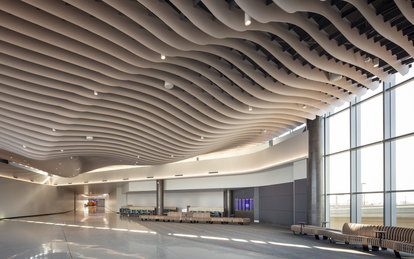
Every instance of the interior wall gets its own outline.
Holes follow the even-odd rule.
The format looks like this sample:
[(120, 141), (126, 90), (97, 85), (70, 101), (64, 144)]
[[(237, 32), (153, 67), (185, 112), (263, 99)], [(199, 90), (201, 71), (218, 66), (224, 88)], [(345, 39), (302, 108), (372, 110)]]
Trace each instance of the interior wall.
[(65, 188), (53, 186), (30, 183), (4, 178), (0, 178), (0, 218), (17, 217), (64, 212), (69, 211), (74, 209), (74, 196), (73, 192)]
[(119, 211), (118, 207), (117, 206), (117, 193), (116, 188), (111, 191), (110, 191), (108, 195), (108, 199), (106, 203), (105, 204), (105, 208), (108, 210), (115, 212)]
[[(202, 191), (197, 190), (193, 191), (164, 191), (164, 206), (175, 207), (179, 210), (185, 209), (189, 205), (193, 207), (223, 208), (223, 191), (209, 190), (204, 190)], [(146, 191), (144, 192), (131, 192), (127, 193), (127, 203), (131, 205), (138, 206), (156, 206), (156, 193), (152, 191)]]

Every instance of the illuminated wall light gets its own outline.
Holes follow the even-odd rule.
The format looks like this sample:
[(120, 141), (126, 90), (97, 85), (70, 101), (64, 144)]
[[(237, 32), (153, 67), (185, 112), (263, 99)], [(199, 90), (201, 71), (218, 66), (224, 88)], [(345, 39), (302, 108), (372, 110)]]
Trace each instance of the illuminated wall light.
[(24, 144), (23, 146), (24, 150), (26, 147)]
[(174, 158), (174, 155), (171, 155), (171, 158)]
[(202, 140), (204, 140), (204, 137), (202, 136), (199, 138)]
[(137, 156), (138, 160), (140, 157), (138, 154)]
[(306, 107), (308, 106), (304, 104), (302, 107), (304, 109), (308, 108)]
[(51, 131), (56, 132), (56, 129), (54, 128), (51, 129), (53, 130)]
[(62, 150), (61, 148), (60, 152), (64, 152), (63, 148)]
[(253, 110), (253, 107), (252, 106), (248, 106), (248, 110), (251, 111)]
[(166, 58), (166, 56), (162, 54), (160, 56), (161, 60), (165, 60)]
[(95, 89), (94, 91), (94, 95), (97, 96), (98, 94), (98, 93)]
[(251, 25), (252, 21), (250, 16), (246, 13), (245, 12), (244, 18), (244, 22), (245, 26), (247, 26)]
[(91, 141), (95, 138), (92, 136), (86, 136), (86, 140)]

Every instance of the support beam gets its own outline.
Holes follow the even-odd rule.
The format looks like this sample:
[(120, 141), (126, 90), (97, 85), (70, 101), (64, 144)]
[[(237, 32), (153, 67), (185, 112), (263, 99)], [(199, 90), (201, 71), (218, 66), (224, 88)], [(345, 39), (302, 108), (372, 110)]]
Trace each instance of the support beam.
[(162, 214), (163, 216), (164, 206), (164, 180), (160, 179), (161, 180), (156, 180), (156, 214), (161, 216)]
[(313, 120), (307, 120), (307, 126), (309, 137), (307, 168), (307, 224), (318, 226), (324, 221), (324, 216), (323, 181), (323, 147), (324, 149), (323, 140), (323, 120), (319, 115)]

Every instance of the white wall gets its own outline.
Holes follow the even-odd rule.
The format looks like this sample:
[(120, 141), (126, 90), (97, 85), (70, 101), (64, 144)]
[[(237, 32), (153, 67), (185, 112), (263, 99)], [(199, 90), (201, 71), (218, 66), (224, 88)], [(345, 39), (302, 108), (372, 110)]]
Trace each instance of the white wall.
[[(169, 207), (176, 207), (180, 210), (186, 208), (188, 204), (193, 207), (202, 207), (219, 208), (223, 208), (223, 192), (215, 190), (206, 190), (200, 191), (165, 191), (164, 196), (164, 206)], [(156, 195), (155, 191), (145, 192), (131, 192), (127, 193), (127, 203), (131, 205), (140, 206), (156, 206)]]
[(106, 209), (111, 211), (118, 212), (119, 210), (119, 208), (117, 204), (117, 192), (115, 188), (113, 191), (112, 191), (108, 194), (109, 196), (106, 203), (105, 204)]
[(303, 133), (271, 147), (254, 153), (231, 157), (207, 160), (174, 163), (152, 166), (146, 166), (133, 168), (104, 171), (93, 173), (85, 173), (69, 179), (62, 177), (53, 179), (60, 185), (65, 185), (71, 181), (72, 185), (82, 184), (86, 181), (90, 183), (101, 183), (104, 178), (109, 182), (123, 182), (123, 179), (127, 178), (131, 181), (147, 181), (149, 176), (161, 179), (172, 179), (177, 174), (184, 174), (183, 178), (190, 177), (213, 177), (209, 172), (217, 171), (222, 175), (235, 175), (235, 174), (256, 172), (269, 169), (269, 168), (290, 163), (307, 157), (308, 147), (308, 131)]
[(4, 178), (0, 178), (0, 218), (25, 216), (34, 215), (54, 213), (69, 211), (74, 209), (74, 193), (64, 188), (52, 186), (30, 183)]

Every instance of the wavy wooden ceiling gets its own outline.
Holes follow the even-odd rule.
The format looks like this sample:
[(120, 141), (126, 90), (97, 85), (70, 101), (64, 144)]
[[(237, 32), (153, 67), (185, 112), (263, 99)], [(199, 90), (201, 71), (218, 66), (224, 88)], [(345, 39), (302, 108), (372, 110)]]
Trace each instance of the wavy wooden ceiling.
[[(247, 0), (207, 0), (203, 1), (175, 0), (106, 0), (102, 1), (82, 0), (9, 0), (0, 2), (0, 129), (0, 154), (2, 158), (33, 166), (56, 175), (71, 176), (107, 165), (124, 164), (154, 165), (167, 163), (207, 153), (266, 141), (365, 93), (369, 89), (376, 89), (382, 81), (389, 81), (393, 73), (407, 73), (409, 64), (413, 62), (414, 12), (413, 1), (348, 0), (344, 1), (294, 0), (255, 1)], [(251, 25), (245, 26), (245, 13), (251, 18)], [(165, 82), (175, 85), (171, 90), (165, 87)], [(94, 140), (88, 141), (85, 136), (92, 136)]]

